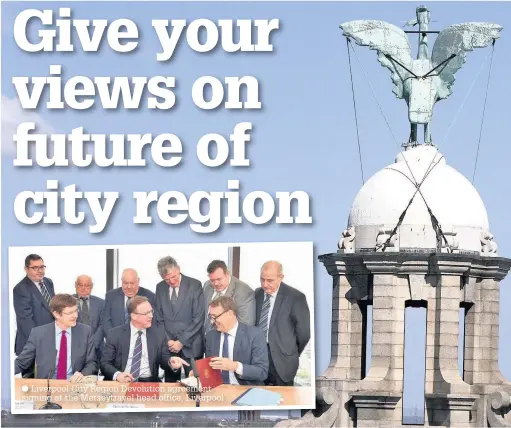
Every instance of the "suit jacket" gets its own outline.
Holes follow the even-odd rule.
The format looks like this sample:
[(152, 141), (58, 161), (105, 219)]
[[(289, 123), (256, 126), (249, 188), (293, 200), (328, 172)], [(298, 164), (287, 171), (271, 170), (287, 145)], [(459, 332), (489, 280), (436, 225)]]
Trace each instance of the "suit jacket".
[[(15, 361), (15, 374), (19, 373), (23, 370), (27, 370), (35, 361), (37, 368), (36, 378), (45, 379), (56, 370), (56, 353), (55, 322), (33, 328), (31, 333), (23, 350)], [(89, 326), (83, 324), (77, 323), (76, 326), (71, 328), (71, 361), (73, 373), (77, 371), (85, 375), (97, 375), (98, 371), (94, 346), (92, 330)]]
[[(236, 378), (240, 385), (262, 385), (267, 378), (269, 366), (268, 351), (265, 338), (260, 328), (239, 323), (235, 339), (233, 353), (233, 360), (243, 364), (243, 376), (241, 377), (236, 373), (234, 373)], [(219, 356), (220, 352), (220, 345), (221, 333), (215, 329), (208, 332), (206, 336), (206, 357)]]
[[(282, 282), (280, 285), (274, 305), (268, 331), (268, 342), (273, 363), (278, 374), (281, 379), (287, 382), (293, 380), (297, 372), (299, 364), (299, 357), (310, 339), (310, 313), (305, 295), (294, 288)], [(258, 288), (255, 293), (256, 299), (256, 325), (258, 325), (264, 298), (264, 289)]]
[[(121, 287), (119, 287), (106, 293), (104, 308), (101, 317), (101, 323), (103, 331), (103, 335), (106, 336), (111, 329), (125, 324), (125, 296)], [(137, 295), (147, 297), (154, 308), (155, 302), (155, 294), (149, 290), (148, 290), (140, 286)]]
[(182, 355), (187, 358), (200, 358), (203, 354), (203, 329), (205, 313), (204, 299), (202, 287), (201, 283), (197, 280), (181, 274), (181, 281), (179, 289), (177, 302), (173, 308), (170, 300), (169, 287), (164, 280), (156, 285), (156, 316), (158, 321), (158, 325), (164, 329), (168, 340), (178, 340), (183, 344)]
[[(15, 351), (16, 355), (20, 355), (30, 335), (32, 328), (54, 322), (54, 318), (47, 303), (36, 285), (27, 276), (13, 288), (13, 302), (16, 315), (16, 321), (17, 327), (15, 343)], [(51, 297), (55, 295), (53, 283), (51, 279), (44, 277), (43, 281)]]
[[(92, 330), (94, 337), (94, 344), (96, 349), (98, 350), (102, 349), (104, 342), (104, 336), (103, 329), (101, 323), (101, 315), (105, 305), (105, 300), (97, 296), (89, 295), (89, 324)], [(78, 322), (83, 323), (82, 314), (80, 309), (82, 305), (78, 301), (78, 307), (79, 311)], [(73, 297), (78, 297), (75, 293)]]
[[(238, 311), (237, 316), (239, 322), (248, 325), (255, 325), (255, 298), (254, 291), (250, 286), (236, 278), (231, 276), (231, 280), (229, 285), (225, 292), (224, 296), (233, 298), (237, 306)], [(209, 281), (207, 281), (204, 286), (203, 291), (205, 299), (205, 322), (209, 324), (208, 313), (208, 306), (215, 292), (215, 290)]]
[[(114, 328), (107, 334), (105, 345), (100, 364), (100, 368), (105, 377), (105, 380), (112, 380), (114, 375), (117, 371), (124, 372), (129, 357), (130, 341), (130, 334), (131, 332), (130, 323), (127, 323)], [(164, 369), (170, 367), (168, 362), (171, 355), (167, 343), (165, 332), (162, 329), (152, 326), (146, 330), (148, 359), (153, 381), (158, 382), (158, 365)]]

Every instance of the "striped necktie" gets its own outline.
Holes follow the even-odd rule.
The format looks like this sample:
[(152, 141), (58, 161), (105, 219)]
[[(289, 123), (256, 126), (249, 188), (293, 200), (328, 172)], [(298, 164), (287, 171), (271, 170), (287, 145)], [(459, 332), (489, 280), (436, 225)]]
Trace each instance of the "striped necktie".
[(268, 321), (271, 298), (271, 295), (267, 294), (265, 294), (265, 299), (263, 303), (259, 322), (259, 327), (261, 327), (262, 331), (266, 334), (268, 330)]
[(141, 339), (142, 331), (138, 330), (138, 336), (136, 340), (135, 347), (133, 353), (131, 372), (132, 375), (135, 380), (139, 378), (141, 365), (142, 349), (142, 343)]
[(48, 304), (49, 306), (51, 299), (51, 297), (43, 281), (41, 280), (39, 283), (40, 291), (43, 297)]

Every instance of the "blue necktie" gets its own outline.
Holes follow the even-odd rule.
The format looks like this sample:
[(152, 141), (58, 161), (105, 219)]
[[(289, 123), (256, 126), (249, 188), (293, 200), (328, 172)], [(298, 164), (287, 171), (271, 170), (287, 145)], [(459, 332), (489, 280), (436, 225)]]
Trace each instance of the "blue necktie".
[(125, 323), (128, 323), (130, 319), (127, 308), (131, 299), (129, 297), (126, 302), (126, 304), (124, 309)]
[(131, 373), (134, 379), (137, 380), (140, 374), (141, 363), (142, 351), (142, 343), (141, 339), (142, 331), (138, 331), (138, 336), (136, 340), (135, 347), (133, 353), (132, 364), (131, 369)]
[[(222, 357), (225, 358), (229, 358), (228, 345), (228, 339), (229, 335), (228, 333), (224, 333), (224, 340), (222, 350)], [(230, 384), (229, 373), (230, 372), (226, 370), (222, 370), (222, 376), (224, 385), (225, 384)]]

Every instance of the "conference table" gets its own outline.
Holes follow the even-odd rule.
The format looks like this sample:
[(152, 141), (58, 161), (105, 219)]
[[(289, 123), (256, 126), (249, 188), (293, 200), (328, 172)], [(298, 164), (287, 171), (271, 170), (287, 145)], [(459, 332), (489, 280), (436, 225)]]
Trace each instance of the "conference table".
[[(280, 394), (281, 398), (280, 402), (270, 405), (239, 406), (232, 402), (254, 386), (232, 385), (220, 385), (214, 388), (204, 388), (198, 401), (186, 386), (180, 383), (140, 383), (124, 384), (112, 381), (99, 381), (84, 383), (74, 383), (64, 380), (50, 380), (51, 401), (60, 405), (64, 411), (74, 412), (79, 410), (116, 411), (116, 409), (137, 409), (141, 411), (154, 409), (157, 411), (166, 409), (175, 410), (181, 409), (185, 410), (197, 407), (237, 410), (248, 409), (268, 409), (313, 408), (315, 404), (312, 387), (308, 386), (257, 386), (257, 388)], [(15, 378), (15, 402), (12, 413), (30, 413), (39, 412), (40, 407), (47, 403), (48, 388), (46, 379), (33, 379)], [(63, 410), (52, 410), (58, 412)]]

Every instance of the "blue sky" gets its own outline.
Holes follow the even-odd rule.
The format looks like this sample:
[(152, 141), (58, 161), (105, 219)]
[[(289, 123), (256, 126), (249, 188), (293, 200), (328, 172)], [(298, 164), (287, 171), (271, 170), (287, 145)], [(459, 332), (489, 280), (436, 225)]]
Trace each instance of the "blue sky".
[[(399, 25), (415, 17), (416, 2), (304, 3), (230, 3), (118, 3), (28, 3), (2, 3), (2, 137), (2, 258), (6, 259), (8, 245), (62, 245), (187, 243), (247, 241), (314, 241), (316, 255), (335, 252), (339, 238), (346, 225), (351, 204), (361, 185), (346, 43), (338, 24), (355, 19), (380, 19)], [(11, 165), (14, 143), (5, 139), (5, 105), (9, 106), (13, 121), (23, 122), (35, 114), (16, 110), (15, 91), (10, 79), (14, 76), (47, 76), (50, 64), (62, 64), (64, 79), (75, 75), (98, 76), (175, 76), (178, 81), (178, 106), (170, 111), (152, 111), (142, 108), (136, 111), (91, 109), (84, 112), (37, 109), (37, 119), (45, 128), (64, 133), (82, 125), (89, 133), (174, 133), (182, 138), (185, 154), (180, 168), (166, 169), (151, 165), (143, 169), (15, 168)], [(225, 226), (211, 235), (195, 234), (188, 225), (168, 226), (156, 219), (151, 226), (134, 226), (132, 191), (175, 190), (188, 194), (197, 191), (225, 191), (229, 179), (240, 179), (242, 193), (261, 189), (268, 192), (303, 190), (311, 196), (313, 225), (282, 226), (271, 222), (263, 226)], [(491, 230), (497, 240), (501, 256), (511, 255), (510, 203), (506, 185), (510, 160), (509, 80), (511, 35), (505, 27), (496, 45), (475, 185), (487, 207)], [(24, 53), (15, 45), (11, 30), (15, 17), (23, 8), (53, 8), (71, 6), (75, 18), (131, 19), (137, 23), (141, 34), (139, 49), (129, 54), (117, 54), (104, 47), (98, 53)], [(207, 54), (198, 54), (183, 44), (170, 62), (156, 62), (159, 47), (150, 19), (179, 19), (280, 19), (281, 29), (272, 37), (276, 52), (263, 54), (228, 54), (219, 49)], [(16, 221), (12, 208), (15, 195), (24, 190), (45, 190), (47, 179), (58, 179), (61, 185), (76, 184), (80, 190), (122, 192), (107, 230), (100, 234), (88, 234), (88, 221), (81, 225), (25, 226)], [(436, 105), (432, 125), (433, 138), (449, 164), (471, 179), (475, 160), (489, 63), (488, 59), (446, 141), (442, 140), (489, 50), (472, 51), (457, 77), (452, 97)], [(352, 56), (360, 129), (363, 166), (366, 179), (393, 161), (400, 149), (389, 132), (356, 59)], [(225, 76), (254, 75), (260, 82), (263, 107), (260, 111), (202, 111), (194, 105), (190, 95), (193, 82), (202, 75)], [(207, 169), (194, 155), (196, 142), (203, 134), (214, 132), (229, 135), (236, 123), (244, 121), (253, 122), (252, 142), (247, 148), (252, 167)], [(409, 129), (404, 101), (394, 99), (389, 72), (378, 64), (375, 52), (356, 46), (356, 52), (399, 143), (407, 140)], [(431, 2), (432, 29), (441, 29), (451, 24), (470, 21), (491, 21), (507, 27), (504, 17), (511, 16), (511, 3)], [(321, 264), (315, 261), (316, 342), (316, 374), (322, 374), (330, 361), (330, 325), (331, 279)], [(500, 363), (502, 372), (511, 379), (511, 344), (511, 313), (501, 311)], [(511, 305), (510, 279), (501, 284), (501, 307)], [(2, 353), (7, 354), (9, 327), (2, 324)], [(4, 268), (2, 298), (7, 303), (7, 272)], [(2, 374), (8, 373), (4, 363)]]

